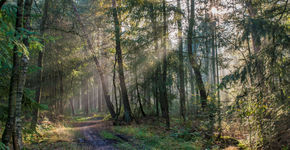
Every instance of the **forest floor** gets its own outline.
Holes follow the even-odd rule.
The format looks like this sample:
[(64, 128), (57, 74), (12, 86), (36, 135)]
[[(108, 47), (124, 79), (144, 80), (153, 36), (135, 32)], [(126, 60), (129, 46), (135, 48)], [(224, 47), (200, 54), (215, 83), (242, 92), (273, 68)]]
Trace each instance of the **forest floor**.
[(104, 139), (100, 134), (107, 130), (111, 127), (111, 123), (107, 121), (103, 121), (103, 117), (96, 117), (98, 118), (93, 118), (89, 120), (85, 121), (77, 122), (73, 124), (73, 125), (75, 129), (80, 131), (82, 135), (82, 137), (75, 137), (78, 138), (78, 143), (89, 146), (91, 149), (106, 150), (117, 150), (113, 145), (117, 143), (117, 141), (113, 139)]
[[(194, 131), (194, 132), (187, 130), (186, 125), (181, 125), (178, 119), (172, 119), (172, 129), (168, 131), (165, 127), (165, 124), (156, 120), (157, 118), (151, 117), (142, 119), (138, 124), (133, 123), (130, 125), (113, 126), (112, 121), (107, 121), (107, 117), (104, 115), (97, 114), (90, 116), (76, 116), (58, 120), (59, 123), (52, 123), (46, 120), (43, 120), (41, 125), (38, 126), (37, 133), (32, 134), (30, 133), (24, 134), (25, 148), (33, 150), (68, 150), (66, 149), (75, 150), (135, 150), (140, 149), (149, 150), (153, 149), (160, 150), (166, 149), (167, 150), (183, 149), (190, 150), (200, 150), (207, 149), (208, 142), (202, 135), (202, 131)], [(227, 143), (222, 145), (220, 142), (210, 142), (213, 143), (210, 149), (220, 149), (235, 150), (240, 149), (238, 141), (231, 139), (226, 139), (224, 138), (222, 143)]]
[(115, 145), (118, 143), (117, 139), (111, 138), (109, 137), (114, 135), (107, 135), (111, 132), (112, 122), (103, 120), (103, 115), (88, 116), (90, 117), (83, 116), (79, 116), (68, 118), (57, 123), (53, 123), (48, 121), (42, 121), (42, 124), (37, 127), (37, 133), (31, 134), (25, 134), (24, 139), (26, 149), (37, 150), (52, 150), (50, 149), (59, 150), (68, 150), (66, 149), (75, 150), (117, 150)]

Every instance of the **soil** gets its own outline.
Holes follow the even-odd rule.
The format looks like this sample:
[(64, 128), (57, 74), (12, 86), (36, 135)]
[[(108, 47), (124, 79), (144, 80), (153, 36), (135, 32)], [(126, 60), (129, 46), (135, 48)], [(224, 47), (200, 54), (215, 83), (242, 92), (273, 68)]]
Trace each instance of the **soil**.
[(78, 139), (78, 143), (82, 145), (89, 145), (91, 150), (116, 150), (118, 149), (113, 146), (117, 143), (117, 141), (104, 139), (99, 135), (100, 131), (109, 129), (109, 127), (113, 125), (111, 124), (113, 123), (101, 120), (104, 118), (94, 118), (94, 119), (87, 121), (79, 122), (75, 124), (74, 123), (74, 127), (79, 128), (79, 130), (82, 135), (80, 138), (76, 137)]

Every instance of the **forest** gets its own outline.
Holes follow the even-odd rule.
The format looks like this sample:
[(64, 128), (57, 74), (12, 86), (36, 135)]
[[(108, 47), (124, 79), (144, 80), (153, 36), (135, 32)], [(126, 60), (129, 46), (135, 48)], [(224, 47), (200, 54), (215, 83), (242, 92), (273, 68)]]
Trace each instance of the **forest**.
[(290, 5), (288, 0), (0, 0), (0, 150), (175, 150), (179, 149), (190, 150), (290, 150)]

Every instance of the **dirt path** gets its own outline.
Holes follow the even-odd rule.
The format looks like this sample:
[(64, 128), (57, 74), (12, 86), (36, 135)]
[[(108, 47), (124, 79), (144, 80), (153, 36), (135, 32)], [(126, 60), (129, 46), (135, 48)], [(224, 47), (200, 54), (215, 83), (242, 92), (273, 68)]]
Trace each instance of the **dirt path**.
[(111, 125), (110, 122), (108, 122), (102, 121), (102, 118), (94, 118), (94, 119), (89, 121), (85, 121), (74, 124), (75, 128), (78, 128), (79, 130), (82, 135), (81, 137), (77, 137), (79, 143), (82, 144), (89, 145), (91, 150), (118, 150), (112, 145), (117, 142), (116, 141), (104, 139), (100, 136), (100, 131), (108, 129)]

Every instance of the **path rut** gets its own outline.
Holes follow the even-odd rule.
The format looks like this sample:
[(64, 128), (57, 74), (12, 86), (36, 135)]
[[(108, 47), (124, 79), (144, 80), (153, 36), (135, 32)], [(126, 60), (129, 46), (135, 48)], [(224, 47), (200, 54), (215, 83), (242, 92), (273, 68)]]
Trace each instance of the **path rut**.
[(112, 140), (103, 139), (100, 135), (100, 131), (105, 130), (111, 125), (107, 122), (102, 121), (102, 118), (97, 118), (94, 120), (86, 121), (75, 124), (75, 127), (79, 128), (82, 135), (82, 138), (78, 138), (78, 142), (81, 144), (85, 144), (90, 146), (90, 149), (95, 150), (119, 150), (113, 146), (114, 142), (115, 144), (116, 142)]

